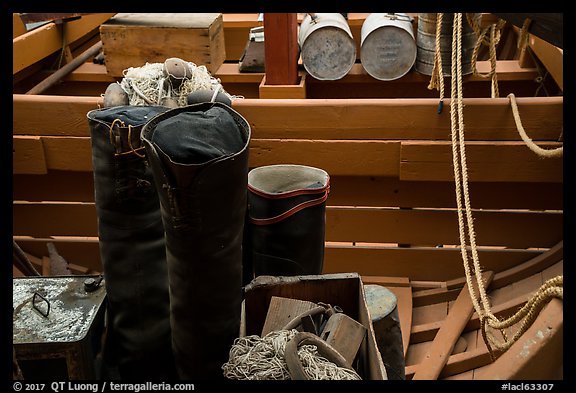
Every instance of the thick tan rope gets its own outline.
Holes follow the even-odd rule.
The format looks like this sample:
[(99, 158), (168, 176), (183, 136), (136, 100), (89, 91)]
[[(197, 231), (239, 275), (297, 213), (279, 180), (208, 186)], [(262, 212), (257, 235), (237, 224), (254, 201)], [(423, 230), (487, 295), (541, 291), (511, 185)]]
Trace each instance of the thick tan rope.
[[(490, 304), (482, 278), (482, 271), (477, 251), (475, 236), (474, 224), (469, 196), (464, 134), (462, 83), (462, 69), (461, 48), (462, 14), (454, 14), (452, 49), (451, 112), (451, 121), (453, 160), (461, 251), (465, 273), (471, 299), (476, 312), (480, 318), (483, 338), (494, 361), (495, 357), (494, 348), (504, 351), (510, 347), (531, 325), (544, 305), (554, 297), (563, 298), (563, 276), (558, 276), (544, 283), (526, 305), (511, 317), (505, 320), (501, 321), (492, 313)], [(512, 338), (508, 339), (503, 330), (523, 320), (521, 327)], [(472, 258), (472, 273), (468, 254), (465, 233), (468, 226), (468, 233)], [(487, 328), (499, 330), (503, 337), (503, 341), (499, 341)], [(474, 289), (472, 275), (476, 276), (476, 282), (482, 305), (481, 307)], [(464, 208), (462, 204), (462, 194), (464, 198)], [(466, 215), (466, 223), (464, 219), (464, 210)]]
[[(501, 19), (496, 23), (490, 25), (482, 29), (480, 25), (479, 20), (473, 17), (473, 14), (466, 14), (468, 22), (474, 31), (477, 37), (476, 43), (474, 47), (471, 59), (473, 74), (485, 78), (491, 78), (491, 98), (499, 98), (499, 91), (497, 79), (496, 64), (497, 66), (497, 57), (496, 48), (500, 41), (502, 29), (507, 21)], [(486, 74), (479, 73), (476, 68), (476, 63), (481, 45), (488, 46), (491, 66), (490, 72)]]
[(435, 52), (434, 62), (430, 80), (429, 84), (427, 88), (430, 90), (435, 89), (439, 90), (439, 99), (442, 104), (444, 97), (444, 79), (442, 62), (441, 55), (441, 34), (443, 14), (438, 12), (436, 22)]
[(519, 133), (522, 139), (531, 150), (539, 156), (548, 158), (553, 157), (563, 157), (563, 146), (553, 149), (544, 149), (537, 145), (532, 140), (527, 134), (523, 127), (520, 117), (515, 95), (511, 92), (508, 96), (512, 108), (513, 114), (514, 119)]

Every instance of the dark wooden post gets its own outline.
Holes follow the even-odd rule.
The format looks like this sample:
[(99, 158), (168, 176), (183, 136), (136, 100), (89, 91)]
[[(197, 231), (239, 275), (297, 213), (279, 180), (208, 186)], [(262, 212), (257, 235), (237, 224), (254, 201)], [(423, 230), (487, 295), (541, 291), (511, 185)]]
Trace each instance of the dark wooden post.
[(298, 46), (297, 13), (264, 13), (265, 60), (266, 85), (295, 85), (299, 83), (298, 72), (298, 55), (299, 51)]

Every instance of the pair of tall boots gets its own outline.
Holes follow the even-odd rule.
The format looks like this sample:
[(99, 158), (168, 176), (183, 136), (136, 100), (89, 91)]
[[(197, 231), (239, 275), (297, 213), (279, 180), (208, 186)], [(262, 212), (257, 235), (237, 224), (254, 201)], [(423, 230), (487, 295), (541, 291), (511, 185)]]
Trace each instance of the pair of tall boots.
[(242, 287), (256, 275), (321, 274), (324, 245), (324, 210), (330, 182), (327, 173), (316, 168), (284, 165), (248, 169), (248, 148), (251, 131), (248, 122), (228, 105), (215, 102), (196, 104), (174, 109), (158, 106), (121, 106), (91, 111), (87, 114), (91, 133), (96, 208), (98, 217), (100, 248), (108, 300), (108, 333), (104, 347), (105, 377), (154, 380), (177, 379), (222, 379), (222, 366), (228, 359), (230, 349), (240, 330)]

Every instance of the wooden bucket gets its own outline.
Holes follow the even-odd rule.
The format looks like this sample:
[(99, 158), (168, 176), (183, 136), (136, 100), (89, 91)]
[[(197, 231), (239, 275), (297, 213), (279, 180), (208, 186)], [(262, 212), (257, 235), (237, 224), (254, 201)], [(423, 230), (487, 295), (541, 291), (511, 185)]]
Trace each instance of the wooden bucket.
[(356, 60), (356, 45), (347, 21), (341, 13), (315, 13), (313, 18), (309, 13), (305, 16), (301, 23), (298, 38), (303, 65), (306, 71), (314, 78), (320, 80), (338, 80), (348, 74)]
[(372, 13), (364, 21), (361, 31), (361, 62), (367, 73), (378, 80), (388, 81), (400, 78), (411, 70), (415, 62), (417, 53), (413, 26), (411, 17), (406, 14), (384, 13)]
[[(433, 70), (436, 44), (436, 33), (437, 13), (418, 13), (417, 46), (417, 54), (415, 68), (416, 71), (425, 75), (431, 75)], [(440, 46), (443, 76), (451, 76), (452, 53), (453, 13), (444, 13), (442, 20), (442, 25), (440, 35)], [(466, 18), (463, 18), (462, 25), (462, 76), (473, 73), (471, 58), (477, 38), (475, 32), (469, 24)], [(475, 14), (478, 18), (481, 14)]]

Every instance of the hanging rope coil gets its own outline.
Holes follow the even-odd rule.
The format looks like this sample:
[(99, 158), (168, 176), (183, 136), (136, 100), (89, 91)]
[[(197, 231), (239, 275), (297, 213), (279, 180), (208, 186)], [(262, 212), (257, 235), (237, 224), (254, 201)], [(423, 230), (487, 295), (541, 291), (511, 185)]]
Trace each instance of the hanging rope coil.
[[(492, 313), (490, 303), (482, 278), (482, 270), (477, 251), (474, 224), (468, 187), (468, 172), (465, 147), (462, 84), (461, 37), (462, 33), (462, 14), (454, 14), (452, 49), (452, 71), (450, 108), (451, 112), (451, 128), (453, 160), (459, 231), (462, 257), (467, 283), (474, 308), (480, 319), (481, 323), (482, 336), (494, 361), (496, 356), (495, 349), (505, 351), (531, 326), (540, 310), (554, 297), (563, 299), (563, 276), (558, 276), (544, 283), (522, 309), (506, 320), (501, 321)], [(513, 337), (508, 338), (503, 330), (523, 321), (519, 329)], [(514, 98), (509, 96), (511, 100), (519, 132), (521, 128)], [(475, 293), (473, 283), (475, 275), (480, 300)], [(499, 331), (504, 339), (499, 340), (492, 330)], [(467, 239), (470, 245), (471, 259), (468, 253)], [(468, 239), (465, 238), (468, 231)]]

